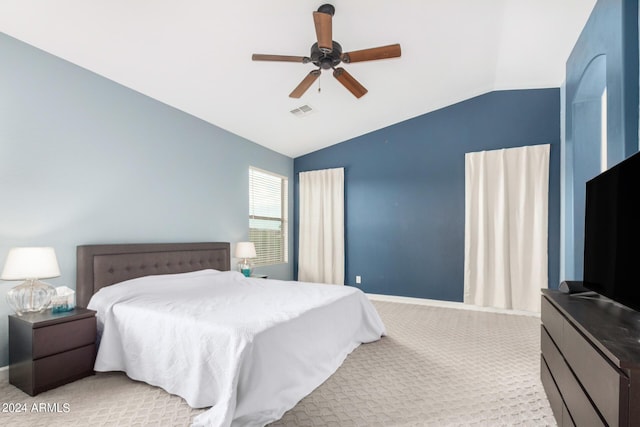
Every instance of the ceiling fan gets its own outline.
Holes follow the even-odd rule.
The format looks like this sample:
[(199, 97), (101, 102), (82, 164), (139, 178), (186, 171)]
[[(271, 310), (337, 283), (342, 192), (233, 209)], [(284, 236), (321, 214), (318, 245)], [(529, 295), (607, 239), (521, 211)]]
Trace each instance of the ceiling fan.
[(305, 64), (311, 62), (319, 68), (312, 70), (291, 93), (289, 97), (300, 98), (321, 74), (321, 70), (333, 69), (333, 76), (358, 99), (368, 92), (360, 83), (343, 68), (338, 66), (341, 62), (349, 63), (400, 57), (401, 53), (401, 48), (399, 44), (395, 44), (349, 52), (343, 52), (341, 45), (332, 39), (332, 18), (335, 12), (334, 6), (329, 4), (322, 4), (313, 15), (317, 39), (317, 42), (312, 45), (310, 51), (310, 56), (295, 56), (260, 54), (252, 54), (252, 61), (263, 61), (298, 62)]

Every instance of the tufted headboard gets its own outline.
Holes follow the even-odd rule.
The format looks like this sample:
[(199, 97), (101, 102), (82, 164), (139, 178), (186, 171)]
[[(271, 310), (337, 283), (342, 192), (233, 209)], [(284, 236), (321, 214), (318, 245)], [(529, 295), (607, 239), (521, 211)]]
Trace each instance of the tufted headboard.
[(86, 307), (93, 294), (103, 287), (134, 278), (151, 275), (182, 273), (210, 268), (222, 271), (230, 271), (230, 244), (226, 242), (206, 242), (202, 243), (178, 243), (132, 244), (82, 245), (77, 247), (76, 305), (80, 307)]

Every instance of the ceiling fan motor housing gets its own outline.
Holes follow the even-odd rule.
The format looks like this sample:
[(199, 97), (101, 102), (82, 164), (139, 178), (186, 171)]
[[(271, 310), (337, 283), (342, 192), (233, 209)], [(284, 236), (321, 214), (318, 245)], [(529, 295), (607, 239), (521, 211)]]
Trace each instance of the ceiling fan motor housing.
[(332, 43), (332, 52), (324, 52), (318, 47), (318, 43), (314, 43), (311, 48), (310, 55), (311, 62), (313, 62), (317, 66), (323, 69), (328, 69), (333, 68), (338, 65), (341, 61), (342, 52), (342, 48), (340, 44), (334, 41)]

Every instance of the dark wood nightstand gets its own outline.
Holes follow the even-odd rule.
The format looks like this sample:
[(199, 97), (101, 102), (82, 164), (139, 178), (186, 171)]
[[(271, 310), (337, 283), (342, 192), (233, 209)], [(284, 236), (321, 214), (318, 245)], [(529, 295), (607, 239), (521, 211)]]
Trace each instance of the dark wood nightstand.
[(32, 396), (42, 392), (93, 374), (96, 352), (96, 324), (95, 311), (82, 308), (77, 308), (72, 311), (52, 314), (50, 309), (40, 313), (9, 316), (9, 382)]

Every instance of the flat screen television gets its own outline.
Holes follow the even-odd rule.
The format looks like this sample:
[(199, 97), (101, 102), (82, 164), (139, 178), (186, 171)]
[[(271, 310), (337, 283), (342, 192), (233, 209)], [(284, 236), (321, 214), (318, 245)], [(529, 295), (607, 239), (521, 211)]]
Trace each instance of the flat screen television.
[(586, 184), (584, 255), (583, 286), (586, 288), (634, 310), (640, 310), (640, 153), (636, 153), (590, 180)]

